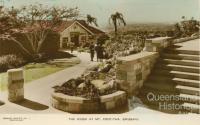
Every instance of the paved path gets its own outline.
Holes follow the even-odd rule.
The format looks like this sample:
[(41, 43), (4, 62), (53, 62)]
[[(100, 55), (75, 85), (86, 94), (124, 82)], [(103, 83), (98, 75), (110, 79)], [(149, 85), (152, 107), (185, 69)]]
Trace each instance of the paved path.
[[(8, 101), (7, 100), (7, 92), (2, 92), (0, 95), (0, 100), (5, 102), (5, 105), (0, 106), (0, 113), (46, 113), (66, 113), (53, 108), (50, 103), (51, 93), (53, 91), (52, 87), (56, 85), (62, 84), (63, 82), (68, 80), (71, 78), (75, 78), (81, 75), (85, 70), (87, 68), (90, 66), (97, 64), (97, 62), (91, 62), (88, 53), (80, 53), (74, 52), (74, 54), (78, 56), (80, 58), (81, 62), (81, 63), (72, 67), (67, 68), (63, 70), (47, 76), (37, 80), (31, 82), (27, 84), (25, 84), (25, 97), (27, 100), (27, 101), (20, 105), (18, 104), (12, 103)], [(42, 109), (46, 109), (44, 110), (32, 110), (31, 108), (27, 108), (21, 105), (30, 105), (33, 104), (33, 107), (38, 105)], [(37, 103), (43, 104), (44, 105), (41, 105), (37, 104)], [(44, 107), (48, 106), (48, 109)], [(36, 103), (34, 103), (34, 102), (38, 102)], [(35, 101), (33, 102), (30, 101)]]

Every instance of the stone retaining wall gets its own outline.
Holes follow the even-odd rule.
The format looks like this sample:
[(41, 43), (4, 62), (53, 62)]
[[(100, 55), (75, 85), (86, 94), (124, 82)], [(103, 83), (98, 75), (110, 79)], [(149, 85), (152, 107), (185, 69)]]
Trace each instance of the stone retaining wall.
[(126, 104), (127, 103), (127, 99), (126, 94), (124, 91), (117, 91), (117, 92), (107, 95), (102, 96), (100, 97), (101, 105), (101, 109), (108, 111), (109, 110), (116, 109), (114, 108), (119, 107)]
[(127, 101), (126, 93), (123, 91), (117, 91), (117, 92), (107, 95), (99, 97), (101, 98), (97, 100), (90, 100), (85, 98), (73, 96), (66, 95), (61, 93), (54, 93), (52, 94), (52, 98), (51, 103), (54, 108), (68, 112), (77, 113), (94, 113), (100, 111), (107, 111), (118, 107), (124, 105)]
[(160, 55), (156, 52), (142, 52), (140, 53), (124, 57), (121, 57), (117, 59), (116, 74), (116, 78), (120, 88), (121, 89), (127, 92), (129, 97), (131, 97), (136, 94), (137, 94), (138, 90), (142, 87), (144, 82), (149, 74), (150, 74), (151, 70), (153, 67), (156, 60), (159, 56)]
[(143, 84), (147, 77), (150, 73), (158, 57), (161, 50), (167, 47), (176, 43), (184, 42), (190, 40), (196, 39), (200, 37), (198, 36), (191, 36), (193, 37), (189, 37), (172, 40), (170, 37), (160, 37), (146, 40), (145, 45), (144, 51), (140, 53), (124, 57), (120, 57), (117, 59), (116, 74), (116, 78), (121, 89), (127, 92), (129, 97), (133, 96), (133, 95), (137, 94), (138, 90), (143, 86)]

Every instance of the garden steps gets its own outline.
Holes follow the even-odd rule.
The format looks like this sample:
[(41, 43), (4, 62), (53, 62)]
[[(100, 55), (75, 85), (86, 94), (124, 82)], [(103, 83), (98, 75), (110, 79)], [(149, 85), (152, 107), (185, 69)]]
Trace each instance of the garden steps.
[(164, 59), (160, 60), (162, 62), (160, 63), (173, 64), (178, 65), (191, 66), (199, 67), (200, 66), (200, 62), (195, 60), (184, 60), (170, 59)]
[(184, 100), (189, 103), (200, 104), (200, 96), (194, 95), (184, 94), (182, 93), (178, 96)]
[(200, 105), (196, 104), (189, 103), (185, 103), (181, 105), (183, 106), (182, 107), (187, 110), (191, 112), (200, 114)]
[(172, 103), (179, 104), (180, 106), (184, 103), (183, 102), (176, 100), (165, 100), (167, 101), (156, 100), (150, 101), (147, 97), (148, 93), (150, 93), (150, 92), (154, 94), (156, 97), (160, 95), (169, 96), (173, 95), (174, 97), (174, 95), (178, 97), (179, 96), (177, 92), (173, 92), (157, 90), (154, 88), (150, 88), (146, 86), (145, 87), (144, 86), (140, 92), (142, 92), (138, 94), (139, 99), (140, 98), (144, 105), (152, 109), (161, 111), (162, 112), (173, 114), (176, 114), (180, 112), (179, 110), (164, 110), (161, 108), (159, 108), (160, 103), (163, 104), (163, 103), (172, 104)]
[(175, 88), (174, 90), (175, 86), (174, 84), (169, 84), (165, 82), (157, 82), (159, 83), (148, 81), (150, 82), (147, 82), (143, 85), (146, 87), (152, 88), (153, 89), (162, 91), (175, 92), (176, 90)]
[[(149, 105), (152, 107), (156, 107), (156, 105), (158, 109), (158, 103), (153, 103), (148, 101), (145, 97), (149, 92), (153, 92), (157, 95), (178, 95), (178, 97), (183, 100), (175, 101), (168, 102), (177, 104), (181, 106), (180, 112), (184, 111), (185, 112), (200, 113), (199, 111), (200, 101), (200, 51), (186, 50), (182, 50), (175, 48), (167, 48), (162, 52), (160, 57), (154, 67), (151, 73), (148, 77), (146, 81), (145, 81), (142, 89), (141, 90), (142, 92), (140, 93), (145, 104)], [(187, 110), (184, 109), (188, 107), (191, 108), (191, 111)], [(169, 112), (173, 113), (173, 111), (166, 111)]]
[(200, 55), (200, 51), (190, 50), (184, 50), (169, 48), (168, 48), (164, 50), (164, 53), (168, 53), (177, 54), (175, 55), (179, 54), (183, 54), (196, 55)]
[(179, 65), (173, 64), (167, 64), (163, 65), (165, 64), (159, 64), (161, 65), (157, 65), (154, 67), (168, 70), (178, 71), (187, 72), (196, 73), (200, 73), (200, 67), (192, 66)]
[(161, 76), (161, 75), (158, 77), (154, 75), (150, 75), (147, 80), (147, 82), (162, 83), (162, 82), (168, 84), (182, 85), (194, 87), (200, 87), (200, 81), (196, 80), (185, 79), (181, 78), (171, 78), (167, 76)]
[(163, 53), (165, 54), (161, 54), (161, 57), (168, 59), (178, 59), (182, 60), (180, 59), (187, 60), (194, 60), (199, 61), (200, 60), (200, 56), (198, 55), (182, 54), (177, 54), (177, 55), (169, 53)]
[(187, 79), (196, 80), (200, 80), (200, 74), (196, 73), (185, 72), (175, 71), (161, 70), (159, 70), (157, 69), (152, 72), (156, 75), (166, 75), (167, 77), (170, 76), (168, 77), (179, 78)]
[(200, 96), (200, 88), (192, 87), (187, 86), (177, 85), (176, 87), (177, 91), (178, 89), (180, 93), (192, 95), (196, 95)]
[(177, 83), (179, 85), (187, 86), (194, 87), (198, 87), (196, 88), (200, 87), (200, 81), (198, 80), (182, 79), (183, 78), (174, 78), (173, 81)]

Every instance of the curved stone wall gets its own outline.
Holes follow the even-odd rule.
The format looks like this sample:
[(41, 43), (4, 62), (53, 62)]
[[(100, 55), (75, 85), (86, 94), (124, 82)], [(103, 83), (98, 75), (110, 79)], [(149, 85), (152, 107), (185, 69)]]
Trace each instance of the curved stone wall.
[(125, 92), (123, 91), (117, 91), (117, 92), (107, 95), (101, 96), (100, 99), (96, 100), (90, 100), (85, 98), (73, 96), (66, 95), (61, 93), (54, 93), (52, 94), (52, 98), (51, 102), (53, 107), (60, 110), (73, 113), (93, 113), (101, 111), (107, 111), (113, 109), (114, 109), (123, 105), (127, 103), (127, 97)]

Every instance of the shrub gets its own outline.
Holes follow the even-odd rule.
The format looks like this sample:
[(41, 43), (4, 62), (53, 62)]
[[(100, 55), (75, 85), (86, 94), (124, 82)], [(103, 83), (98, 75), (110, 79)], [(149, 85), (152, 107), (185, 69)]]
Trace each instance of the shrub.
[(22, 58), (12, 54), (8, 55), (2, 56), (0, 58), (0, 72), (4, 72), (8, 70), (9, 69), (13, 68), (17, 68), (23, 65), (23, 63), (24, 65), (26, 61)]
[(101, 45), (105, 44), (105, 41), (108, 40), (109, 40), (109, 36), (105, 34), (101, 35), (97, 38), (97, 44), (101, 44)]

